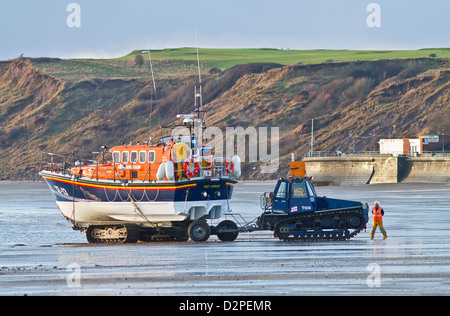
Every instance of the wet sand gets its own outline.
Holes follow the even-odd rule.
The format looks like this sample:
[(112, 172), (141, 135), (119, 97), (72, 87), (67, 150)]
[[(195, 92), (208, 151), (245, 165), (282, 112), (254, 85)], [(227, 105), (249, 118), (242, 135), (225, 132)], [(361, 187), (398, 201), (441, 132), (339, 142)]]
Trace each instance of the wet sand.
[[(84, 235), (71, 230), (70, 225), (60, 218), (50, 196), (46, 196), (40, 184), (32, 184), (28, 197), (33, 196), (33, 187), (41, 198), (39, 207), (46, 206), (35, 214), (29, 210), (0, 207), (0, 228), (14, 230), (3, 236), (0, 248), (0, 295), (190, 295), (194, 296), (223, 295), (241, 296), (260, 295), (450, 295), (450, 185), (380, 185), (360, 187), (316, 187), (319, 195), (372, 202), (377, 199), (385, 209), (385, 227), (389, 237), (385, 241), (378, 230), (374, 240), (369, 239), (369, 228), (350, 240), (339, 242), (284, 242), (274, 238), (270, 231), (241, 234), (236, 241), (223, 243), (213, 236), (207, 243), (179, 242), (143, 243), (128, 245), (87, 245)], [(237, 185), (232, 206), (237, 213), (238, 208), (249, 221), (259, 215), (259, 195), (273, 187), (272, 183), (246, 183)], [(10, 222), (19, 222), (24, 215), (29, 218), (21, 225), (27, 225), (26, 234), (13, 235), (20, 225), (10, 228)], [(15, 198), (13, 205), (24, 205), (25, 197)], [(12, 202), (6, 195), (0, 196), (3, 202)], [(6, 189), (0, 185), (3, 193)]]

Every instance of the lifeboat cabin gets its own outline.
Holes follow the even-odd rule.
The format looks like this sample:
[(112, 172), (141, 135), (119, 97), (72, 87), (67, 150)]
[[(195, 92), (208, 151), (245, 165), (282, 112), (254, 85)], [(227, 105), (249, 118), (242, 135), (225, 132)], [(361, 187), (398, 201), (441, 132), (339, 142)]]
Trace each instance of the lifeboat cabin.
[(101, 180), (124, 181), (128, 182), (141, 181), (151, 182), (158, 181), (174, 181), (187, 180), (198, 177), (206, 178), (228, 176), (239, 178), (240, 174), (240, 161), (236, 161), (236, 157), (230, 158), (214, 157), (213, 149), (209, 146), (203, 145), (196, 149), (197, 154), (193, 155), (187, 143), (179, 138), (177, 142), (171, 140), (163, 145), (151, 146), (153, 145), (126, 145), (116, 146), (110, 149), (112, 157), (112, 161), (108, 163), (85, 164), (77, 160), (71, 170), (72, 175), (87, 177), (91, 179)]

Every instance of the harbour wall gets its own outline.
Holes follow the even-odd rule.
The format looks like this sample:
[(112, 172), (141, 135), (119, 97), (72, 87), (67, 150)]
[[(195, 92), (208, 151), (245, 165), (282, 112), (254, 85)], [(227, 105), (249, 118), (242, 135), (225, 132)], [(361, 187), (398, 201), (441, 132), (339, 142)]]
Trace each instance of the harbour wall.
[(400, 181), (406, 183), (450, 183), (450, 158), (431, 158), (413, 157), (405, 162), (403, 167), (405, 168), (404, 172), (406, 176)]
[(308, 176), (312, 176), (315, 184), (320, 185), (356, 185), (386, 183), (450, 183), (450, 158), (441, 157), (350, 157), (308, 157), (304, 158), (307, 174)]

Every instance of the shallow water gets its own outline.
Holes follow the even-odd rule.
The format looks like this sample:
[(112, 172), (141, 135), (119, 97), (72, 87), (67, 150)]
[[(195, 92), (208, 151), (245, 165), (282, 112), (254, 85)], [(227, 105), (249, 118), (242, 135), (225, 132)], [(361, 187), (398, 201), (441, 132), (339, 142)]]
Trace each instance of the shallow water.
[[(46, 184), (29, 182), (0, 182), (0, 295), (110, 295), (114, 294), (183, 295), (372, 295), (450, 295), (450, 185), (376, 185), (356, 187), (316, 187), (318, 194), (330, 197), (371, 202), (377, 199), (385, 210), (384, 222), (389, 238), (383, 241), (378, 231), (374, 240), (369, 240), (369, 229), (350, 240), (339, 242), (283, 242), (273, 238), (271, 232), (257, 232), (240, 235), (235, 242), (223, 243), (212, 237), (205, 243), (182, 242), (142, 243), (131, 245), (88, 245), (84, 234), (71, 230), (71, 225), (62, 218)], [(231, 203), (235, 213), (240, 213), (247, 222), (260, 215), (259, 197), (263, 192), (272, 190), (275, 183), (238, 183)]]

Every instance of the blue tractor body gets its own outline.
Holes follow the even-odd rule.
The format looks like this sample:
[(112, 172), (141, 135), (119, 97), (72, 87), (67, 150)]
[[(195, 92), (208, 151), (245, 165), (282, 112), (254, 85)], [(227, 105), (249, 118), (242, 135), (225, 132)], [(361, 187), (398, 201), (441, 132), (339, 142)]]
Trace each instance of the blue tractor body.
[(258, 219), (257, 224), (260, 229), (267, 230), (273, 230), (276, 236), (284, 240), (296, 239), (315, 240), (342, 240), (352, 238), (363, 229), (368, 221), (368, 207), (367, 203), (323, 197), (318, 196), (310, 179), (306, 177), (291, 177), (287, 179), (280, 179), (277, 183), (273, 192), (263, 194), (261, 198), (261, 205), (263, 209), (263, 213)]

